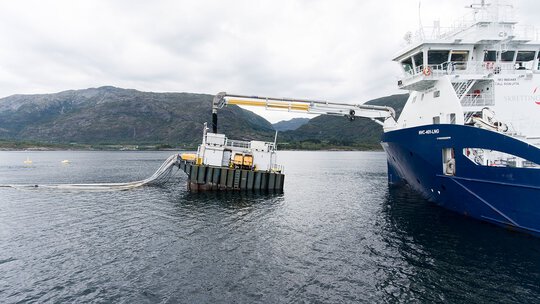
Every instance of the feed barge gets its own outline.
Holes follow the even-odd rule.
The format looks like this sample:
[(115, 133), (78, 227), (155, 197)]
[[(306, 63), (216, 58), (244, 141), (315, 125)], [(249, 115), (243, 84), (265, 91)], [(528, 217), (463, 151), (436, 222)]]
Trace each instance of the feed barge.
[(188, 175), (187, 187), (191, 192), (205, 191), (240, 191), (283, 192), (284, 184), (284, 168), (276, 163), (276, 142), (230, 140), (223, 134), (209, 132), (205, 123), (202, 144), (198, 146), (197, 154), (182, 154), (179, 163), (180, 169)]

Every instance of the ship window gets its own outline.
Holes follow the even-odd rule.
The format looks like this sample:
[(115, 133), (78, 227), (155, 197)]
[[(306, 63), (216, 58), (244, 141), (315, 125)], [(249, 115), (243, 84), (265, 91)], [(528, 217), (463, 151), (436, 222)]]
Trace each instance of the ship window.
[(434, 116), (433, 119), (433, 124), (440, 124), (440, 116)]
[(465, 70), (467, 67), (466, 63), (468, 59), (468, 56), (469, 52), (467, 51), (452, 51), (450, 60), (452, 63), (452, 67), (457, 70)]
[(504, 62), (511, 62), (515, 59), (514, 58), (515, 51), (506, 51), (501, 53), (501, 61)]
[(497, 167), (529, 168), (540, 169), (539, 165), (533, 162), (514, 155), (499, 151), (486, 149), (476, 148), (463, 148), (463, 155), (476, 165), (482, 166)]
[(455, 113), (451, 113), (450, 116), (450, 123), (452, 124), (456, 124), (456, 115)]
[(403, 68), (406, 73), (410, 73), (413, 69), (413, 67), (412, 58), (407, 58), (401, 62), (401, 64)]
[(517, 57), (516, 61), (519, 62), (526, 62), (533, 61), (534, 59), (535, 52), (533, 51), (519, 51), (517, 55)]
[(532, 69), (534, 60), (535, 52), (533, 51), (518, 51), (516, 59), (517, 69), (522, 69), (520, 70), (528, 69)]
[(451, 57), (451, 61), (454, 62), (466, 62), (468, 59), (469, 51), (452, 51)]
[(449, 51), (441, 50), (432, 50), (428, 51), (428, 63), (429, 65), (434, 64), (436, 65), (441, 64), (448, 61)]
[(414, 61), (415, 65), (417, 68), (423, 65), (423, 53), (421, 52), (413, 56)]
[(495, 62), (497, 58), (497, 56), (496, 51), (485, 51), (484, 54), (484, 61), (493, 62)]

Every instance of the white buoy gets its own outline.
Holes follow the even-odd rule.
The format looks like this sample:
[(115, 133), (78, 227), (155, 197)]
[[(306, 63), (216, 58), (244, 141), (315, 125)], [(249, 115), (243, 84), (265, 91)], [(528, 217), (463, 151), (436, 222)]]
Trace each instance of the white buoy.
[(61, 163), (64, 164), (70, 164), (71, 162), (72, 161), (65, 159), (67, 160), (62, 160)]

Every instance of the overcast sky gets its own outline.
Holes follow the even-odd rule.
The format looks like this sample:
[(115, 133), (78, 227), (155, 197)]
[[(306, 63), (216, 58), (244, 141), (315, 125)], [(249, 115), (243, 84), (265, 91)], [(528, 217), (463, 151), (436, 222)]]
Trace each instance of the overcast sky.
[[(97, 1), (50, 1), (0, 0), (0, 97), (16, 94), (47, 93), (107, 85), (150, 91), (190, 92), (215, 94), (220, 91), (242, 94), (321, 99), (339, 102), (361, 103), (370, 99), (397, 93), (396, 82), (399, 72), (398, 66), (389, 60), (403, 45), (405, 32), (418, 28), (419, 0), (384, 1), (380, 0), (291, 0), (161, 1)], [(421, 8), (423, 25), (430, 25), (438, 18), (443, 26), (467, 12), (464, 6), (472, 1), (421, 0)], [(534, 21), (540, 11), (540, 1), (516, 0), (515, 4), (524, 23), (540, 26), (540, 21)], [(257, 111), (273, 122), (291, 117), (280, 113)]]

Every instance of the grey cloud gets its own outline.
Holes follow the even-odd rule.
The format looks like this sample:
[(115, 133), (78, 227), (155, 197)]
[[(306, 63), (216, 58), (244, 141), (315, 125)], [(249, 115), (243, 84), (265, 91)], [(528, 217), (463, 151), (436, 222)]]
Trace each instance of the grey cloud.
[[(225, 90), (239, 93), (312, 98), (348, 102), (360, 102), (397, 92), (395, 80), (399, 73), (397, 65), (389, 60), (398, 50), (404, 33), (418, 26), (418, 0), (390, 1), (367, 0), (311, 1), (306, 0), (286, 1), (211, 0), (205, 1), (127, 1), (83, 0), (79, 1), (57, 0), (45, 1), (0, 1), (0, 97), (18, 93), (42, 93), (104, 85), (112, 85), (142, 90), (214, 93)], [(439, 15), (443, 25), (462, 15), (469, 0), (448, 1), (422, 0), (422, 22), (429, 25)], [(534, 23), (540, 4), (536, 1), (516, 1), (527, 23)]]

